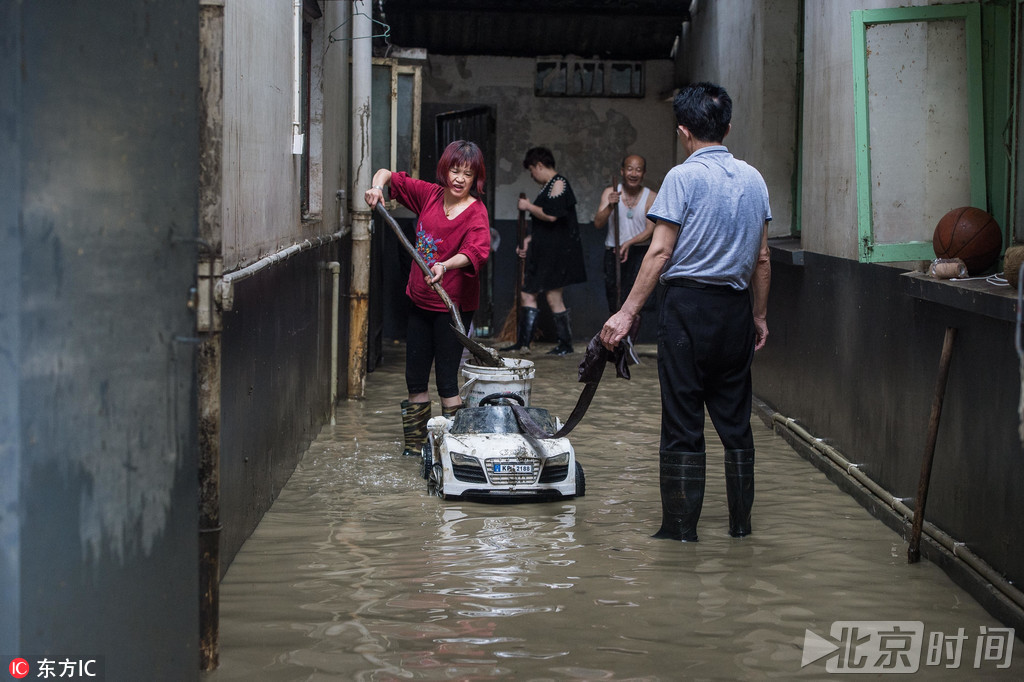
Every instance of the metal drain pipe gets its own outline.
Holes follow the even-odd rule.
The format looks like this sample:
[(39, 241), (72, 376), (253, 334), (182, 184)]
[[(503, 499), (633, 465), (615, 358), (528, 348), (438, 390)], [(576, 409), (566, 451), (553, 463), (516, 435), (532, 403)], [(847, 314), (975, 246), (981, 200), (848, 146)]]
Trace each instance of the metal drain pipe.
[(197, 280), (195, 301), (196, 329), (200, 339), (197, 358), (197, 397), (198, 494), (199, 652), (200, 668), (207, 671), (217, 669), (219, 660), (220, 500), (221, 380), (222, 322), (215, 291), (222, 270), (223, 97), (224, 0), (201, 0), (199, 12), (200, 87), (199, 108), (199, 144), (198, 243), (202, 246), (197, 263)]
[[(852, 463), (836, 450), (808, 432), (793, 419), (775, 412), (771, 415), (772, 421), (775, 425), (796, 435), (808, 445), (826, 457), (846, 474), (855, 480), (898, 513), (909, 523), (913, 523), (914, 513), (901, 499), (894, 496), (871, 479), (859, 469), (859, 465)], [(924, 520), (922, 532), (929, 537), (967, 565), (986, 580), (1004, 596), (1020, 608), (1024, 609), (1024, 594), (979, 557), (966, 547), (965, 543), (957, 541), (930, 522)]]
[(348, 398), (364, 398), (368, 349), (368, 331), (370, 248), (372, 213), (363, 200), (364, 193), (371, 186), (373, 173), (371, 151), (372, 36), (371, 3), (366, 0), (355, 0), (351, 3), (352, 25), (352, 135), (351, 146), (352, 180), (350, 196), (352, 211), (352, 268), (350, 291)]
[(333, 261), (326, 264), (332, 275), (331, 322), (331, 363), (330, 386), (330, 425), (336, 425), (336, 419), (335, 410), (338, 392), (338, 375), (339, 333), (338, 328), (339, 324), (340, 286), (340, 262)]

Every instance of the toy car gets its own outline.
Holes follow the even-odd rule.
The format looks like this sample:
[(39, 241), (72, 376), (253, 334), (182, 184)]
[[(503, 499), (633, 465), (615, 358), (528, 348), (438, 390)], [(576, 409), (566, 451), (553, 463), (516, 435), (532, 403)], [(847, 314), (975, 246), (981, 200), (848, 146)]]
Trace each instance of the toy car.
[[(578, 497), (585, 494), (584, 472), (567, 437), (538, 439), (523, 432), (510, 403), (514, 400), (523, 406), (526, 401), (516, 393), (498, 393), (489, 395), (480, 400), (479, 406), (462, 408), (452, 418), (440, 416), (428, 420), (428, 440), (423, 450), (423, 476), (428, 480), (428, 492), (444, 499), (462, 498), (489, 501), (527, 501)], [(531, 419), (548, 433), (555, 432), (560, 425), (557, 420), (553, 424), (547, 409), (524, 407)]]

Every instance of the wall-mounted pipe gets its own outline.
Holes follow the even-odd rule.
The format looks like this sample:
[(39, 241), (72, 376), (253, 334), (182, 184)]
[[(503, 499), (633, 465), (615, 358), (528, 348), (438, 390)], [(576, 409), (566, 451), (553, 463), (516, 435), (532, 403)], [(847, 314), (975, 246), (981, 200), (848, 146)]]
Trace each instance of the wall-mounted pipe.
[(246, 267), (224, 274), (216, 285), (215, 297), (223, 310), (230, 311), (233, 307), (233, 287), (235, 283), (251, 277), (266, 268), (276, 263), (281, 262), (297, 254), (315, 247), (324, 245), (340, 239), (348, 233), (344, 231), (339, 231), (333, 234), (315, 237), (285, 248), (262, 258)]
[(368, 349), (368, 327), (371, 212), (361, 198), (372, 182), (371, 129), (372, 37), (371, 5), (365, 0), (355, 0), (351, 3), (352, 19), (352, 31), (350, 43), (352, 51), (352, 124), (353, 138), (351, 143), (352, 179), (350, 198), (352, 209), (352, 270), (350, 290), (348, 395), (351, 399), (364, 397)]
[(204, 292), (197, 311), (196, 328), (200, 338), (196, 363), (197, 445), (199, 577), (199, 657), (201, 670), (216, 670), (219, 660), (220, 503), (221, 382), (222, 330), (220, 316), (209, 294), (219, 283), (222, 254), (223, 100), (224, 0), (201, 0), (199, 16), (199, 165), (197, 242), (202, 245), (197, 265), (197, 291)]
[[(779, 428), (784, 429), (797, 436), (809, 446), (823, 455), (846, 474), (866, 488), (874, 495), (902, 516), (908, 524), (913, 522), (914, 511), (863, 473), (856, 464), (850, 462), (836, 450), (798, 425), (795, 420), (774, 412), (771, 417), (774, 424)], [(924, 520), (923, 527), (924, 534), (946, 549), (955, 557), (961, 560), (1019, 608), (1024, 609), (1024, 594), (979, 557), (966, 547), (965, 543), (957, 541), (930, 522)]]
[(340, 262), (332, 261), (326, 264), (332, 274), (332, 295), (331, 304), (332, 308), (331, 337), (331, 363), (330, 386), (330, 424), (335, 426), (336, 422), (335, 410), (338, 392), (338, 360), (339, 348), (340, 296)]

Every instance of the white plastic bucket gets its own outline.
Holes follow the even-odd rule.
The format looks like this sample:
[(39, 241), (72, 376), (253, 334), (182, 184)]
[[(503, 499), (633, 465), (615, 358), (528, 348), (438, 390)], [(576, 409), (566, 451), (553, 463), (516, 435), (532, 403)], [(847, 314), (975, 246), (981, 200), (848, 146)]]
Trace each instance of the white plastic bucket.
[(466, 407), (478, 407), (481, 399), (495, 393), (513, 393), (522, 397), (526, 406), (530, 405), (531, 384), (535, 374), (534, 364), (531, 360), (516, 358), (502, 358), (503, 367), (480, 366), (467, 361), (460, 370), (465, 381), (459, 392)]

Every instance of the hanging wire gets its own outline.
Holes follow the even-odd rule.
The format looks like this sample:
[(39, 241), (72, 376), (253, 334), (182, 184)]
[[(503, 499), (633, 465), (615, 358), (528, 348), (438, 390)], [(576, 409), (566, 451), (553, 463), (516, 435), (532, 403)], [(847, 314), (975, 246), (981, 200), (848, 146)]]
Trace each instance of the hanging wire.
[[(390, 32), (390, 26), (383, 24), (388, 27), (383, 37), (386, 47), (384, 54), (384, 58), (390, 56), (393, 46), (389, 38)], [(384, 20), (386, 20), (386, 15), (384, 7), (385, 0), (377, 0), (378, 10), (378, 15)]]
[[(386, 41), (390, 36), (391, 26), (362, 12), (357, 12), (351, 17), (347, 19), (341, 24), (330, 31), (327, 37), (328, 41), (327, 49), (329, 49), (331, 44), (335, 42), (342, 42), (356, 39), (371, 38), (384, 38)], [(369, 18), (372, 23), (383, 27), (383, 33), (378, 33), (367, 36), (359, 36), (356, 38), (345, 37), (341, 38), (335, 38), (334, 33), (346, 25), (354, 16), (363, 16)], [(391, 41), (388, 41), (389, 46)]]
[(996, 273), (989, 275), (984, 275), (972, 277), (956, 277), (948, 279), (951, 282), (961, 282), (979, 280), (984, 280), (989, 284), (996, 286), (1010, 286), (1003, 273)]

